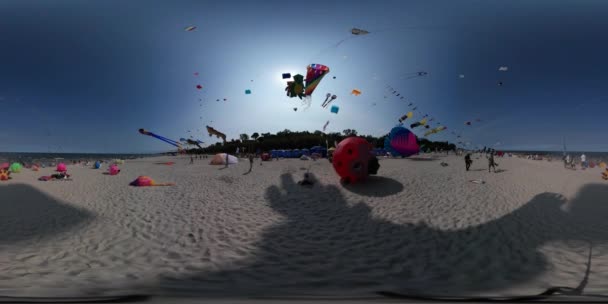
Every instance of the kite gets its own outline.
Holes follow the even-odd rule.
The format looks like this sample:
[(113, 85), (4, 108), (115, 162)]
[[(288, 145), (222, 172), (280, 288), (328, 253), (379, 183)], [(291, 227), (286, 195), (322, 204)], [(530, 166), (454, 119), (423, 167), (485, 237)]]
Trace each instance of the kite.
[(250, 89), (246, 89), (248, 90), (245, 90), (245, 94), (251, 94), (251, 90)]
[(413, 107), (415, 108), (411, 109), (415, 111), (417, 108), (418, 107)]
[(357, 89), (353, 89), (351, 92), (352, 95), (359, 96), (361, 93), (361, 91)]
[(336, 79), (336, 76), (333, 76), (333, 79)]
[(413, 103), (410, 102), (408, 105), (409, 107), (413, 106)]
[(503, 82), (498, 82), (499, 87), (500, 86), (503, 86)]
[(464, 125), (468, 125), (469, 126), (473, 124), (469, 121), (468, 121), (464, 123), (466, 124)]
[(424, 136), (428, 136), (428, 135), (437, 133), (442, 131), (448, 128), (444, 126), (439, 126), (439, 127), (432, 129), (428, 131), (424, 134)]
[(294, 107), (293, 110), (296, 111), (297, 111), (297, 107)]
[(191, 32), (196, 30), (198, 28), (195, 26), (189, 26), (185, 28), (184, 27), (184, 31)]
[(196, 88), (200, 90), (203, 88), (200, 84), (195, 86), (197, 87)]
[(220, 132), (209, 126), (206, 126), (207, 131), (209, 134), (209, 136), (215, 135), (218, 138), (222, 138), (225, 144), (226, 140), (226, 136), (225, 134)]
[(338, 97), (335, 95), (331, 95), (331, 93), (327, 93), (326, 96), (326, 98), (322, 105), (323, 109), (324, 108), (330, 104), (328, 103), (330, 103)]
[(145, 130), (145, 129), (142, 128), (138, 130), (140, 134), (145, 135), (151, 136), (158, 139), (163, 141), (180, 149), (182, 148), (179, 142), (157, 135), (151, 132)]
[[(288, 81), (287, 86), (285, 90), (287, 92), (287, 96), (292, 97), (299, 97), (301, 100), (303, 96), (307, 98), (303, 102), (306, 106), (306, 108), (310, 107), (311, 103), (311, 97), (310, 97), (324, 76), (330, 72), (329, 67), (319, 64), (311, 64), (307, 66), (306, 80), (304, 80), (302, 75), (297, 75), (293, 76), (294, 81)], [(304, 81), (307, 83), (304, 85)]]
[(304, 93), (304, 76), (303, 76), (299, 74), (293, 76), (294, 81), (288, 81), (285, 90), (290, 98), (297, 97), (301, 99), (305, 96)]
[(197, 141), (189, 139), (188, 138), (186, 142), (190, 145), (196, 145), (198, 148), (203, 149), (200, 145), (201, 142), (202, 144), (202, 141)]
[(423, 119), (418, 122), (414, 123), (410, 125), (410, 129), (411, 127), (412, 129), (419, 126), (423, 126), (426, 125), (427, 119), (425, 118)]
[(200, 73), (196, 72), (195, 71), (194, 76), (199, 76), (199, 74)]
[(409, 111), (411, 112), (409, 112), (401, 117), (399, 120), (399, 123), (403, 123), (403, 121), (404, 121), (408, 118), (412, 118), (413, 116), (413, 112)]
[(422, 77), (428, 75), (428, 73), (424, 71), (419, 71), (417, 72), (412, 72), (406, 73), (401, 75), (401, 78), (405, 77), (405, 79), (411, 79), (419, 77)]
[(390, 133), (386, 136), (384, 144), (384, 149), (391, 153), (393, 155), (400, 156), (398, 155), (407, 157), (415, 154), (419, 152), (419, 147), (416, 136), (409, 130), (401, 126), (399, 126), (391, 129)]
[(329, 120), (324, 124), (323, 128), (323, 132), (325, 132), (328, 125), (330, 121)]
[(282, 75), (282, 79), (287, 79), (291, 78), (291, 74), (289, 73), (283, 73)]
[(460, 74), (459, 77), (459, 78), (463, 79), (461, 78), (465, 78), (465, 75), (464, 74)]
[(502, 72), (507, 71), (508, 71), (508, 67), (506, 66), (501, 66), (501, 68), (500, 66), (498, 70), (500, 71), (504, 71)]
[(352, 28), (351, 31), (352, 34), (355, 35), (365, 35), (370, 33), (370, 32), (365, 30), (356, 28)]
[(332, 105), (331, 110), (330, 108), (331, 113), (337, 114), (339, 111), (339, 107), (335, 105)]
[(319, 64), (310, 64), (307, 68), (306, 83), (305, 92), (305, 96), (311, 96), (314, 91), (324, 76), (330, 72), (329, 67)]

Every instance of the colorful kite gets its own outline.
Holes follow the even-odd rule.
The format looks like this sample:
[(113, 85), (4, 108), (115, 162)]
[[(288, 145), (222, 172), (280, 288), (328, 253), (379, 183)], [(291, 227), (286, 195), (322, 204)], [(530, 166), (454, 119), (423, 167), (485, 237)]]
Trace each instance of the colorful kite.
[(143, 129), (139, 129), (139, 133), (143, 135), (148, 135), (163, 141), (180, 149), (182, 148), (179, 142), (157, 135), (142, 128)]
[(412, 129), (419, 126), (423, 126), (426, 125), (427, 119), (425, 118), (423, 119), (418, 122), (414, 123), (410, 125), (410, 129), (411, 127)]
[(330, 69), (327, 66), (319, 64), (310, 64), (307, 68), (306, 83), (305, 92), (305, 96), (311, 96), (314, 91), (324, 76), (329, 73)]
[(414, 117), (413, 116), (413, 112), (409, 111), (411, 112), (409, 112), (401, 117), (399, 120), (399, 123), (404, 123), (402, 122), (406, 120), (406, 119)]
[(200, 90), (203, 88), (202, 85), (198, 84), (200, 85), (196, 85), (196, 87), (199, 91)]
[(431, 134), (435, 134), (444, 130), (448, 128), (444, 126), (439, 126), (441, 127), (438, 127), (426, 132), (424, 135), (425, 136), (427, 136)]
[(353, 89), (351, 92), (352, 95), (359, 96), (361, 93), (361, 91), (357, 89)]
[(251, 90), (247, 89), (246, 91), (245, 89), (245, 94), (251, 94)]
[(385, 139), (384, 145), (384, 149), (391, 153), (392, 155), (397, 156), (403, 156), (407, 157), (415, 154), (419, 152), (419, 147), (416, 136), (409, 130), (403, 127), (399, 126), (393, 128)]
[(331, 113), (337, 114), (339, 111), (339, 107), (335, 105), (332, 105), (331, 110), (330, 109)]

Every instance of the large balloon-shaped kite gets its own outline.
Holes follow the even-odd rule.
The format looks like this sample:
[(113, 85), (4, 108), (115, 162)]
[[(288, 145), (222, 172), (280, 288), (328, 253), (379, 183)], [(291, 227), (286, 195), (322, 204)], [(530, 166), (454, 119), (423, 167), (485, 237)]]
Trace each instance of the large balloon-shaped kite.
[(390, 152), (395, 155), (407, 157), (419, 153), (419, 147), (416, 136), (409, 130), (400, 126), (398, 126), (393, 128), (385, 140), (384, 149)]
[[(333, 159), (332, 164), (336, 172), (341, 178), (344, 183), (355, 183), (366, 179), (369, 174), (376, 174), (379, 166), (378, 162), (374, 162), (375, 158), (371, 151), (373, 146), (363, 138), (359, 137), (348, 137), (340, 142), (333, 154)], [(370, 168), (370, 162), (372, 166)]]

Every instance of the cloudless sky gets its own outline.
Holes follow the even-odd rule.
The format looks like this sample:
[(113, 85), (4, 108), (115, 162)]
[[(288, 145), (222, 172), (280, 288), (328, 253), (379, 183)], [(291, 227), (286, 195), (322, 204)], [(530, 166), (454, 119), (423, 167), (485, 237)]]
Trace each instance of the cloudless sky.
[[(428, 137), (433, 140), (459, 141), (450, 131), (461, 132), (463, 141), (505, 149), (561, 150), (563, 136), (570, 150), (607, 151), (608, 111), (608, 1), (516, 1), (430, 1), (266, 1), (40, 0), (1, 0), (0, 5), (0, 109), (0, 151), (33, 152), (157, 152), (171, 150), (171, 146), (136, 132), (140, 127), (172, 139), (193, 137), (211, 144), (218, 141), (207, 134), (204, 125), (210, 125), (236, 139), (240, 133), (320, 130), (329, 119), (328, 132), (356, 129), (360, 134), (383, 135), (407, 112), (411, 101), (424, 113), (449, 128), (445, 132)], [(304, 110), (299, 99), (286, 97), (281, 73), (304, 74), (309, 63), (325, 64), (331, 69), (312, 95), (312, 106)], [(327, 92), (338, 95), (339, 114), (333, 114), (320, 106)], [(371, 31), (367, 36), (352, 36), (349, 29), (355, 27)], [(404, 102), (386, 89), (388, 84), (406, 98)], [(406, 78), (417, 71), (429, 72), (425, 77)], [(355, 88), (363, 91), (359, 97), (349, 94)], [(197, 26), (196, 32), (183, 31), (186, 26)], [(508, 72), (498, 72), (499, 66), (508, 66)], [(409, 124), (423, 117), (418, 112)], [(419, 136), (424, 130), (413, 129)]]

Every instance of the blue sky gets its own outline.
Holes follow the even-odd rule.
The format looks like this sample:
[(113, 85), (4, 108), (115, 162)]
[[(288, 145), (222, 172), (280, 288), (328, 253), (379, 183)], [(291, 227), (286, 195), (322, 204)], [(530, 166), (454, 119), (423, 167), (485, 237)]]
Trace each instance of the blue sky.
[[(211, 144), (218, 140), (205, 133), (207, 123), (234, 139), (239, 133), (274, 132), (284, 129), (318, 131), (328, 119), (330, 132), (352, 128), (364, 134), (385, 135), (413, 101), (419, 109), (475, 145), (494, 145), (503, 149), (561, 149), (562, 135), (571, 150), (608, 151), (605, 135), (608, 130), (608, 60), (607, 1), (311, 1), (115, 1), (46, 1), (4, 0), (0, 2), (0, 113), (4, 113), (0, 137), (0, 151), (63, 152), (159, 152), (172, 148), (165, 143), (136, 133), (140, 127), (173, 139), (192, 136)], [(331, 70), (314, 92), (310, 109), (291, 110), (301, 103), (285, 96), (281, 73), (304, 74), (309, 63), (327, 64)], [(326, 93), (337, 94), (338, 115), (320, 107)], [(449, 131), (429, 137), (434, 140), (458, 141)], [(369, 36), (353, 36), (348, 32), (354, 27), (370, 30)], [(387, 84), (398, 90), (407, 102), (391, 97)], [(425, 77), (407, 79), (403, 76), (418, 71), (429, 72)], [(185, 26), (198, 26), (195, 32), (184, 32)], [(349, 95), (355, 87), (363, 92), (360, 96)], [(465, 128), (464, 121), (483, 120)], [(498, 72), (499, 66), (509, 66), (508, 72)], [(245, 89), (251, 89), (254, 94), (244, 95)]]

